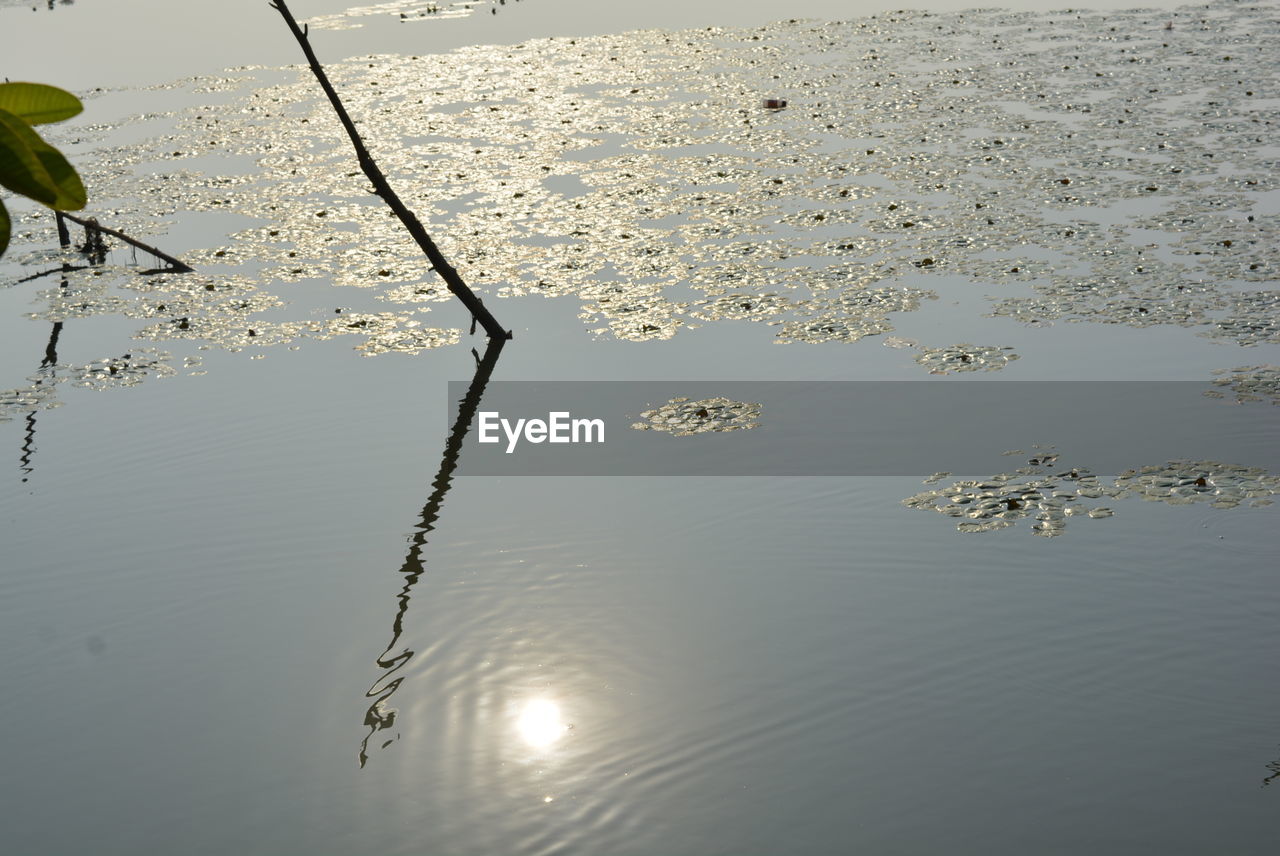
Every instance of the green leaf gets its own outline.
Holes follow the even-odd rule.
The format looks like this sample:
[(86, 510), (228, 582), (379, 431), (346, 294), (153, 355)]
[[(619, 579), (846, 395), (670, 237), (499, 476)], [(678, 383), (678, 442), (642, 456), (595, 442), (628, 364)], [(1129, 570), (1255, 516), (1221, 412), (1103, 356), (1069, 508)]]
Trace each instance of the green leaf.
[(79, 176), (75, 169), (57, 149), (40, 140), (41, 148), (36, 150), (36, 154), (47, 171), (52, 177), (58, 188), (58, 199), (51, 207), (59, 210), (79, 210), (85, 207), (87, 200), (87, 193)]
[(86, 192), (78, 175), (62, 154), (43, 140), (22, 119), (0, 108), (0, 185), (58, 210), (79, 210), (86, 204)]
[(53, 180), (29, 144), (29, 138), (35, 134), (22, 120), (7, 112), (0, 110), (0, 185), (47, 205), (57, 201), (57, 191)]
[(32, 125), (61, 121), (79, 114), (84, 107), (77, 97), (66, 91), (49, 85), (24, 82), (0, 83), (0, 109), (7, 110)]
[(3, 255), (9, 243), (11, 234), (10, 219), (2, 200), (0, 200), (0, 256)]

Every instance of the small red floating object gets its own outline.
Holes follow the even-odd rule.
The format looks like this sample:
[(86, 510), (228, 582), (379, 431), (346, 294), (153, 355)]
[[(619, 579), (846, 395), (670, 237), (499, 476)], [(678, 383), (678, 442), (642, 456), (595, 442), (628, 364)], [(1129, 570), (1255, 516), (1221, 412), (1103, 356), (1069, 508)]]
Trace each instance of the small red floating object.
[(788, 102), (784, 99), (778, 99), (770, 98), (764, 100), (763, 105), (765, 109), (778, 109), (785, 108)]

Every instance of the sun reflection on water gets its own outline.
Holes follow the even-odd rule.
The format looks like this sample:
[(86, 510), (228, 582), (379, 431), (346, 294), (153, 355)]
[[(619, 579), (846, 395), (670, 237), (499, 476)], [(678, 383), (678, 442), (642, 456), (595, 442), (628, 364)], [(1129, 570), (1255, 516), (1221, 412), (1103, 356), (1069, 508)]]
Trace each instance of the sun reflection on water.
[(538, 698), (530, 701), (523, 707), (517, 720), (516, 727), (522, 739), (529, 745), (535, 748), (547, 748), (554, 744), (569, 730), (562, 718), (559, 704), (544, 698)]

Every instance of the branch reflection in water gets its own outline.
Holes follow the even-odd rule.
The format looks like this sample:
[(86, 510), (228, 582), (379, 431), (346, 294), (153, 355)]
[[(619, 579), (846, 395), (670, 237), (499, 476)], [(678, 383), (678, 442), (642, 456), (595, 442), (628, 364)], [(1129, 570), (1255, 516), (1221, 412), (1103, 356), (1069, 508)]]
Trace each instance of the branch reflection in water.
[[(395, 723), (397, 712), (388, 702), (405, 677), (397, 674), (412, 658), (416, 652), (407, 648), (397, 651), (409, 605), (411, 591), (424, 572), (422, 553), (430, 534), (434, 530), (457, 465), (463, 443), (473, 421), (483, 394), (506, 340), (500, 337), (491, 337), (483, 357), (479, 358), (475, 373), (467, 392), (459, 404), (458, 414), (447, 440), (439, 469), (432, 483), (433, 490), (421, 512), (406, 558), (400, 570), (404, 584), (397, 598), (398, 607), (392, 626), (392, 638), (375, 663), (383, 672), (366, 693), (366, 698), (374, 699), (366, 712), (364, 722), (369, 731), (360, 743), (359, 763), (362, 768), (367, 763), (370, 742), (380, 732), (390, 729)], [(397, 738), (391, 737), (380, 744), (384, 749)]]
[[(35, 387), (43, 386), (45, 380), (49, 380), (51, 385), (56, 382), (55, 373), (58, 359), (57, 348), (63, 325), (63, 321), (55, 321), (53, 325), (45, 350), (45, 354), (34, 382)], [(36, 448), (35, 441), (37, 409), (32, 409), (26, 416), (24, 438), (19, 461), (19, 469), (22, 475), (21, 482), (27, 483), (33, 471), (33, 460)], [(56, 272), (63, 272), (60, 288), (68, 288), (67, 272), (78, 269), (65, 263), (60, 268), (44, 272), (40, 275)]]

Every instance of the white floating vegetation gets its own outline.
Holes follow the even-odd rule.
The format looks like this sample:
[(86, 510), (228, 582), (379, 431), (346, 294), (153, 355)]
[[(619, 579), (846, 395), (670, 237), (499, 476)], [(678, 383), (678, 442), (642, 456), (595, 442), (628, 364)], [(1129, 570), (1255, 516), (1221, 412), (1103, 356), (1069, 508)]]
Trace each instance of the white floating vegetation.
[(56, 380), (46, 377), (33, 377), (29, 386), (7, 390), (0, 390), (0, 423), (13, 420), (17, 416), (56, 408), (62, 405), (56, 394)]
[[(119, 355), (101, 358), (82, 364), (71, 364), (52, 362), (43, 365), (38, 373), (29, 377), (27, 386), (8, 390), (0, 390), (0, 422), (9, 421), (20, 415), (26, 415), (62, 406), (62, 402), (57, 396), (57, 388), (63, 384), (94, 390), (106, 390), (135, 386), (149, 379), (173, 377), (179, 372), (174, 365), (174, 357), (168, 352), (144, 346), (136, 346)], [(199, 362), (187, 357), (185, 367), (197, 367)]]
[(889, 313), (916, 311), (922, 299), (936, 299), (938, 295), (934, 291), (912, 288), (882, 287), (865, 287), (855, 286), (842, 289), (836, 293), (813, 301), (807, 308), (819, 311), (835, 312), (852, 317), (861, 316), (872, 318), (880, 318)]
[(1280, 366), (1268, 365), (1258, 365), (1215, 370), (1213, 374), (1217, 376), (1213, 383), (1215, 389), (1207, 390), (1204, 394), (1209, 397), (1225, 399), (1228, 391), (1234, 395), (1234, 403), (1241, 404), (1249, 402), (1268, 402), (1274, 405), (1280, 405)]
[(442, 346), (455, 344), (460, 341), (461, 331), (457, 329), (444, 329), (421, 327), (417, 321), (399, 322), (392, 326), (373, 333), (362, 343), (355, 347), (366, 356), (373, 356), (384, 353), (393, 352), (412, 354)]
[(907, 338), (894, 336), (888, 336), (881, 343), (886, 347), (897, 349), (909, 349), (917, 347), (919, 343), (915, 340)]
[[(1101, 497), (1116, 500), (1132, 497), (1174, 505), (1205, 503), (1220, 509), (1231, 509), (1246, 503), (1258, 507), (1272, 504), (1272, 497), (1280, 492), (1280, 479), (1261, 468), (1240, 466), (1211, 461), (1176, 461), (1129, 470), (1107, 483), (1084, 468), (1062, 468), (1057, 452), (1044, 452), (1029, 459), (1026, 466), (981, 480), (962, 480), (903, 499), (904, 506), (920, 510), (931, 510), (958, 520), (957, 531), (971, 533), (992, 531), (1009, 527), (1022, 520), (1032, 520), (1031, 533), (1045, 538), (1065, 534), (1068, 517), (1111, 518), (1115, 513), (1110, 506), (1090, 504)], [(924, 484), (935, 484), (947, 475), (941, 472), (926, 479)]]
[(74, 386), (99, 390), (136, 385), (150, 377), (159, 378), (171, 377), (177, 374), (177, 369), (172, 365), (173, 359), (170, 353), (147, 347), (137, 347), (119, 356), (103, 358), (83, 365), (69, 366), (69, 382)]
[(752, 429), (757, 426), (762, 407), (760, 403), (740, 402), (723, 397), (695, 400), (682, 397), (671, 399), (662, 407), (642, 412), (641, 417), (644, 421), (635, 423), (631, 426), (637, 430), (654, 430), (678, 436)]
[(1213, 321), (1210, 329), (1202, 334), (1212, 338), (1229, 339), (1246, 348), (1262, 343), (1275, 344), (1280, 343), (1280, 291), (1258, 291), (1229, 295), (1225, 300), (1228, 316)]
[(772, 317), (786, 311), (789, 307), (788, 299), (773, 293), (756, 294), (744, 293), (734, 293), (700, 302), (690, 309), (689, 314), (697, 318), (708, 321), (758, 319)]
[[(1271, 139), (1280, 81), (1272, 6), (1215, 1), (1182, 10), (1198, 24), (1168, 32), (1146, 11), (892, 13), (843, 23), (787, 21), (761, 28), (642, 32), (467, 48), (440, 55), (363, 57), (328, 67), (353, 115), (376, 117), (379, 163), (467, 281), (483, 296), (575, 296), (584, 326), (603, 337), (647, 343), (698, 333), (686, 320), (774, 324), (779, 343), (853, 343), (888, 332), (927, 300), (982, 288), (988, 315), (1040, 327), (1058, 321), (1185, 329), (1231, 347), (1280, 343), (1280, 236), (1273, 202), (1280, 174)], [(214, 348), (297, 342), (329, 327), (325, 309), (298, 298), (299, 288), (343, 290), (325, 305), (391, 305), (407, 322), (424, 303), (450, 299), (399, 224), (368, 191), (324, 97), (305, 68), (249, 69), (153, 87), (186, 90), (196, 106), (53, 133), (74, 134), (86, 185), (107, 189), (103, 222), (149, 239), (198, 213), (245, 219), (189, 256), (206, 274), (142, 279), (124, 265), (66, 273), (66, 288), (46, 289), (34, 317), (53, 320), (111, 315), (147, 319), (142, 338), (198, 338)], [(419, 22), (496, 6), (393, 0), (311, 20), (312, 27), (357, 26), (378, 16)], [(994, 371), (1016, 357), (1006, 350), (955, 346), (915, 354), (930, 371)], [(17, 216), (8, 263), (48, 264), (52, 227), (45, 212)], [(761, 111), (761, 95), (789, 103), (786, 110)]]
[(1272, 475), (1262, 468), (1238, 466), (1214, 461), (1175, 461), (1164, 464), (1144, 467), (1122, 473), (1115, 481), (1117, 488), (1146, 500), (1176, 505), (1207, 503), (1217, 508), (1233, 508), (1247, 501), (1255, 505), (1271, 504), (1270, 497), (1280, 492), (1280, 477)]
[(312, 17), (303, 22), (313, 29), (340, 30), (361, 28), (365, 24), (358, 19), (378, 16), (395, 18), (402, 22), (426, 21), (467, 17), (479, 6), (494, 6), (494, 0), (454, 0), (393, 0), (385, 3), (351, 7), (339, 13)]
[(811, 344), (818, 344), (828, 342), (854, 342), (869, 336), (876, 336), (894, 329), (887, 319), (877, 318), (847, 318), (829, 316), (806, 321), (789, 321), (784, 323), (776, 336), (776, 341), (780, 343), (790, 343), (799, 342)]
[[(1068, 517), (1082, 514), (1095, 518), (1109, 515), (1094, 513), (1097, 509), (1084, 501), (1104, 495), (1117, 496), (1118, 491), (1101, 485), (1096, 476), (1083, 469), (1050, 469), (1057, 461), (1057, 455), (1031, 458), (1028, 466), (982, 480), (961, 480), (944, 487), (922, 492), (902, 501), (909, 508), (935, 511), (958, 520), (957, 531), (968, 533), (986, 532), (1010, 527), (1021, 520), (1032, 520), (1032, 533), (1042, 537), (1054, 537), (1065, 533)], [(937, 473), (925, 480), (925, 484), (934, 484), (946, 477), (947, 473)]]
[(929, 370), (931, 374), (947, 374), (955, 372), (996, 371), (1004, 368), (1019, 356), (1010, 347), (973, 345), (965, 343), (941, 348), (920, 348), (920, 352), (915, 361)]

